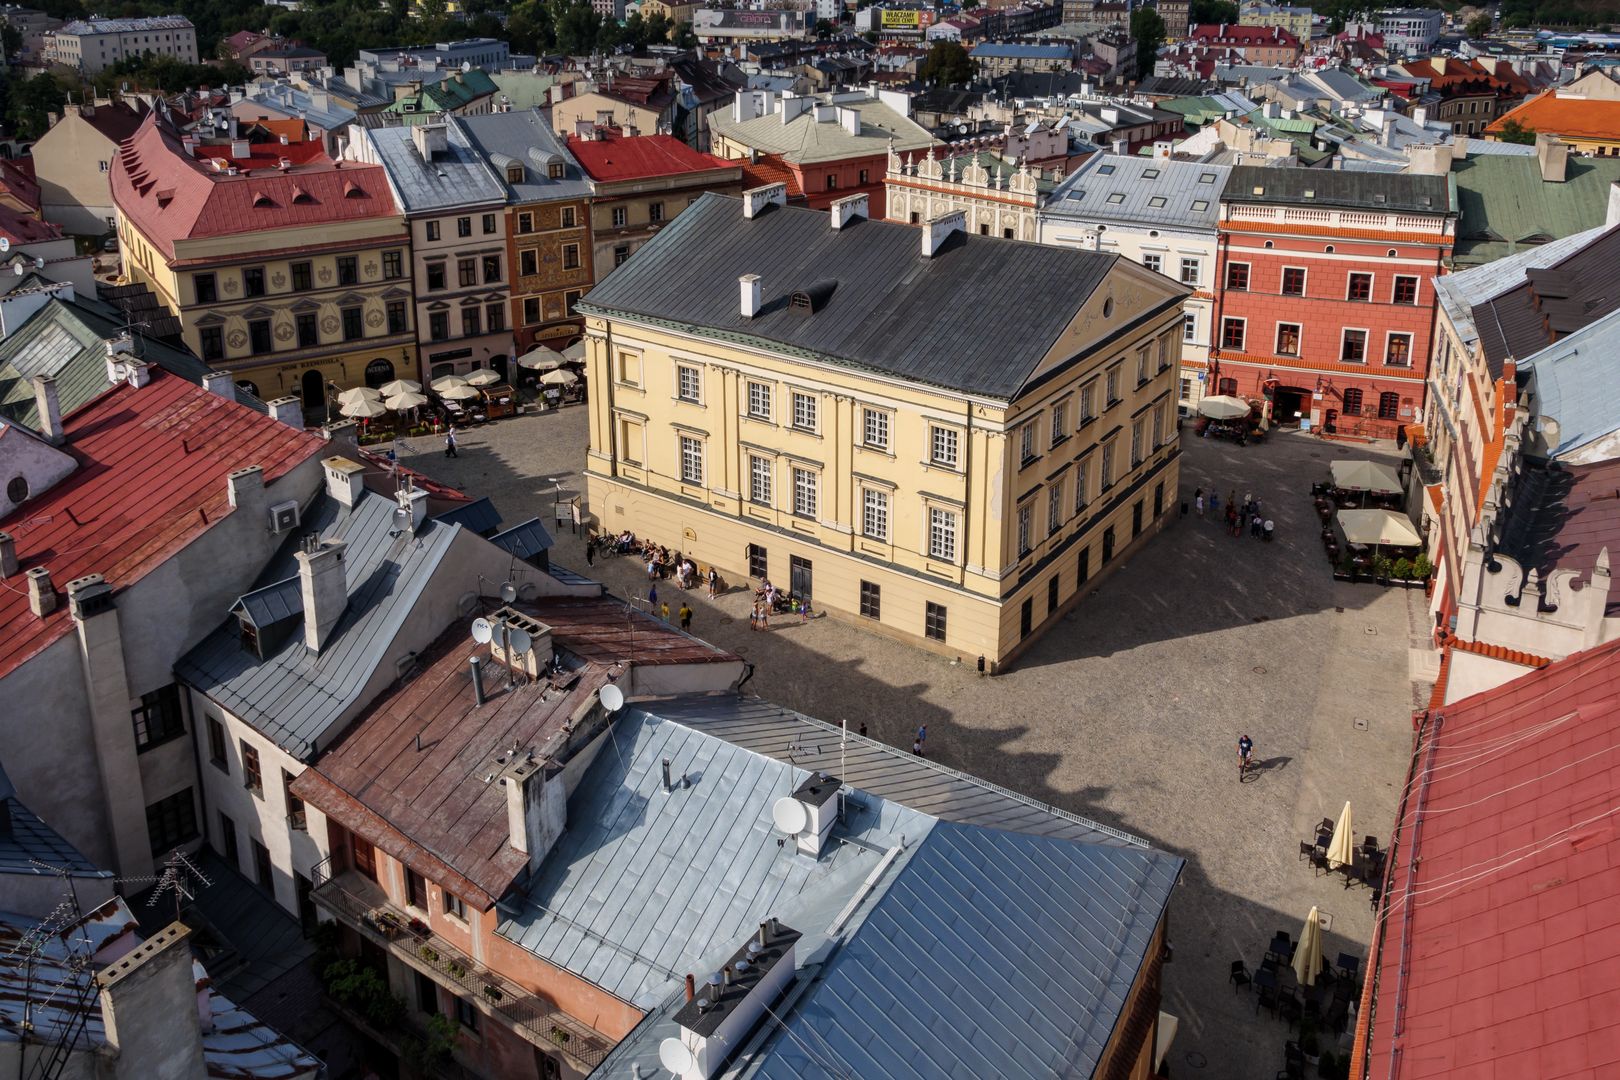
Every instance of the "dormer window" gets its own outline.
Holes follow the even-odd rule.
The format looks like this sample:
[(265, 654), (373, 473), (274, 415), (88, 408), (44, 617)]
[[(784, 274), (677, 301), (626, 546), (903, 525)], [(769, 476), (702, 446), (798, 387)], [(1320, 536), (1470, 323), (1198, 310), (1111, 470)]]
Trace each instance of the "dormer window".
[(253, 196), (253, 206), (256, 208), (266, 208), (273, 207), (274, 203), (267, 194), (260, 192), (255, 192)]
[(260, 639), (258, 629), (246, 618), (239, 618), (239, 639), (244, 648), (260, 660), (264, 658), (260, 648)]
[(506, 180), (510, 183), (521, 183), (524, 179), (524, 171), (523, 166), (516, 164), (512, 164), (507, 167), (506, 172)]
[(548, 171), (549, 179), (564, 179), (565, 170), (564, 165), (559, 162), (555, 162), (549, 165)]
[(292, 202), (296, 205), (310, 205), (316, 202), (313, 196), (302, 189), (295, 187)]

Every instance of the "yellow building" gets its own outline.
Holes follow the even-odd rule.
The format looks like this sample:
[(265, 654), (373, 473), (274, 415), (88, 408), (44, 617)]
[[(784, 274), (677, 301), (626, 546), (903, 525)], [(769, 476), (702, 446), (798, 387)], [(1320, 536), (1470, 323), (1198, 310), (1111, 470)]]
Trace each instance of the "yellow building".
[(867, 219), (862, 194), (838, 201), (830, 214), (787, 206), (779, 183), (730, 197), (707, 194), (583, 300), (591, 381), (587, 500), (599, 528), (652, 539), (717, 568), (733, 586), (765, 578), (827, 612), (970, 662), (1006, 663), (1090, 589), (1089, 583), (1168, 521), (1179, 499), (1175, 385), (1186, 288), (1114, 256), (967, 234), (960, 210), (917, 227)]
[(181, 319), (186, 344), (213, 367), (229, 370), (262, 399), (298, 394), (308, 410), (327, 407), (329, 386), (375, 385), (417, 373), (408, 236), (381, 167), (330, 161), (316, 144), (247, 143), (203, 147), (176, 134), (154, 115), (116, 152), (111, 171), (111, 184), (126, 277), (145, 284)]

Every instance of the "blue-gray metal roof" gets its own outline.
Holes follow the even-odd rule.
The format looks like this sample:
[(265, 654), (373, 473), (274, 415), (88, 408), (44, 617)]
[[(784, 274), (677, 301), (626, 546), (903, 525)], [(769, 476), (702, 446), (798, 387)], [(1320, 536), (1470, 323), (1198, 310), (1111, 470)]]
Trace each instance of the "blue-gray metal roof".
[(1131, 222), (1171, 228), (1183, 228), (1213, 231), (1220, 214), (1220, 200), (1230, 173), (1230, 166), (1128, 155), (1097, 154), (1088, 159), (1055, 190), (1040, 214), (1044, 217), (1089, 222)]
[(254, 590), (240, 597), (232, 607), (232, 612), (244, 617), (257, 629), (265, 629), (282, 621), (302, 614), (303, 606), (301, 585), (298, 577), (294, 576)]
[(447, 150), (435, 155), (431, 162), (423, 160), (414, 145), (411, 126), (371, 128), (367, 133), (406, 213), (412, 214), (497, 203), (504, 204), (506, 192), (482, 153), (470, 145), (453, 116), (442, 120), (447, 128)]
[[(744, 342), (954, 390), (1010, 401), (1114, 265), (1118, 256), (958, 233), (931, 259), (920, 255), (919, 229), (899, 223), (861, 219), (835, 231), (823, 211), (776, 206), (745, 220), (740, 198), (707, 193), (648, 241), (633, 258), (596, 286), (580, 306), (593, 315), (646, 318), (726, 340)], [(820, 309), (808, 315), (789, 310), (790, 294), (826, 280), (838, 285)], [(744, 274), (762, 275), (762, 310), (751, 319), (740, 315), (737, 281)]]
[(437, 516), (436, 520), (449, 524), (458, 524), (481, 536), (488, 536), (498, 529), (502, 519), (489, 497), (486, 496), (458, 506)]
[(1600, 226), (1552, 241), (1482, 265), (1431, 279), (1441, 306), (1465, 344), (1472, 344), (1480, 337), (1473, 313), (1474, 308), (1524, 283), (1527, 270), (1549, 267), (1582, 250), (1607, 231), (1608, 226)]
[(510, 529), (489, 537), (492, 543), (520, 559), (530, 559), (551, 548), (555, 542), (538, 518), (532, 518)]
[(1531, 370), (1530, 386), (1537, 398), (1537, 416), (1555, 419), (1560, 427), (1557, 442), (1549, 451), (1554, 458), (1568, 455), (1594, 441), (1620, 432), (1620, 394), (1616, 390), (1615, 356), (1620, 352), (1620, 311), (1615, 311), (1568, 335), (1530, 357), (1520, 360), (1521, 365)]
[[(515, 204), (563, 199), (588, 198), (591, 193), (591, 182), (561, 139), (553, 132), (540, 110), (536, 109), (460, 117), (458, 121), (471, 143), (492, 159), (498, 155), (523, 166), (523, 179), (515, 182), (509, 179), (505, 167), (497, 170), (498, 177), (507, 187)], [(560, 160), (564, 168), (562, 178), (551, 179), (548, 166), (552, 159)]]
[(10, 828), (0, 835), (0, 874), (48, 875), (59, 869), (77, 877), (112, 877), (111, 871), (102, 870), (57, 833), (16, 797), (8, 795), (0, 799), (8, 811)]
[[(306, 648), (301, 627), (295, 627), (263, 662), (243, 645), (233, 616), (176, 664), (176, 675), (292, 754), (306, 760), (343, 730), (342, 726), (364, 703), (360, 692), (386, 657), (412, 608), (443, 559), (461, 527), (428, 520), (417, 535), (392, 536), (395, 502), (367, 491), (350, 511), (323, 493), (303, 517), (300, 531), (343, 542), (349, 606), (318, 656)], [(290, 537), (262, 576), (255, 592), (297, 576), (296, 554), (300, 537)]]

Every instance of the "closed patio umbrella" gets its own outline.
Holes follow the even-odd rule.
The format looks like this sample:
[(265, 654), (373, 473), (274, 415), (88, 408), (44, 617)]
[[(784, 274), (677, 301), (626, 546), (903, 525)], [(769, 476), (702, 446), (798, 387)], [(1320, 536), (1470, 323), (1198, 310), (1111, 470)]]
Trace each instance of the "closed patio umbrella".
[(466, 376), (466, 381), (470, 386), (478, 387), (492, 385), (502, 381), (501, 374), (491, 369), (481, 369)]
[(384, 398), (391, 398), (406, 392), (420, 392), (421, 384), (415, 380), (405, 379), (396, 379), (379, 386), (378, 390)]
[(556, 370), (548, 372), (541, 376), (539, 381), (544, 385), (559, 386), (569, 386), (578, 382), (578, 378), (573, 372), (565, 370)]
[(544, 371), (554, 370), (562, 366), (567, 362), (562, 355), (546, 346), (539, 346), (518, 358), (517, 362), (520, 367), (531, 370)]
[(363, 400), (380, 401), (383, 395), (378, 391), (369, 387), (354, 387), (340, 392), (337, 396), (340, 405)]
[(426, 396), (418, 392), (410, 391), (403, 391), (385, 399), (385, 405), (390, 409), (397, 411), (402, 411), (427, 404), (429, 400)]
[(379, 401), (368, 398), (360, 398), (353, 401), (343, 403), (339, 411), (342, 415), (352, 418), (374, 418), (388, 413), (388, 407)]
[(1197, 408), (1202, 416), (1217, 420), (1230, 420), (1249, 415), (1252, 409), (1249, 403), (1238, 397), (1218, 395), (1202, 398)]
[(467, 400), (477, 398), (481, 396), (478, 389), (463, 381), (439, 391), (441, 397), (452, 400)]
[(432, 390), (442, 395), (452, 388), (467, 385), (467, 380), (459, 376), (451, 375), (434, 380), (430, 385)]
[(1339, 869), (1353, 864), (1354, 856), (1354, 842), (1351, 803), (1347, 801), (1336, 824), (1326, 855), (1330, 868)]
[(1324, 965), (1322, 946), (1322, 932), (1318, 908), (1313, 905), (1306, 919), (1294, 952), (1293, 969), (1300, 986), (1313, 986)]

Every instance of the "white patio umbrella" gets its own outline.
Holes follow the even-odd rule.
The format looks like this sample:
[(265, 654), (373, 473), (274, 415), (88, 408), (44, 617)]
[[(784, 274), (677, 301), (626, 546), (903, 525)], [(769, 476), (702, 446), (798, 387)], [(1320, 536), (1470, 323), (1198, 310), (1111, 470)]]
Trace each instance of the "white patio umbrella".
[(458, 384), (439, 391), (441, 397), (452, 400), (467, 400), (481, 397), (479, 390), (463, 381)]
[(539, 346), (518, 358), (517, 363), (520, 367), (531, 370), (544, 371), (554, 370), (562, 366), (567, 362), (561, 354), (546, 346)]
[(502, 382), (502, 378), (499, 373), (491, 369), (481, 369), (466, 376), (466, 381), (469, 385), (477, 387), (492, 385)]
[(1230, 420), (1249, 415), (1252, 409), (1249, 403), (1237, 397), (1216, 395), (1201, 399), (1198, 408), (1201, 415), (1217, 420)]
[(343, 404), (364, 400), (380, 401), (383, 395), (378, 391), (369, 387), (354, 387), (340, 392), (337, 397), (338, 401)]
[(419, 392), (422, 388), (420, 383), (414, 380), (406, 379), (397, 379), (381, 385), (378, 389), (384, 398), (390, 398), (406, 392)]
[(1399, 494), (1403, 490), (1398, 472), (1394, 468), (1367, 460), (1353, 461), (1336, 461), (1331, 464), (1330, 470), (1334, 485), (1342, 489), (1365, 491), (1381, 494)]
[(1294, 953), (1293, 970), (1301, 986), (1313, 986), (1324, 965), (1322, 946), (1322, 932), (1318, 908), (1313, 905), (1306, 919)]
[(1405, 513), (1376, 509), (1350, 509), (1337, 511), (1338, 522), (1347, 542), (1358, 545), (1375, 546), (1416, 547), (1422, 544), (1422, 539)]
[(428, 403), (429, 399), (423, 394), (413, 391), (403, 391), (386, 399), (385, 404), (390, 410), (399, 411), (419, 407)]
[(1351, 803), (1347, 801), (1336, 824), (1326, 855), (1330, 868), (1337, 869), (1353, 864), (1354, 859), (1354, 842)]
[(432, 390), (442, 395), (452, 388), (466, 386), (468, 381), (460, 376), (451, 375), (434, 380), (430, 385)]
[(585, 347), (582, 339), (566, 347), (561, 354), (565, 359), (571, 362), (583, 362), (585, 358)]
[(339, 411), (342, 415), (352, 418), (373, 418), (381, 416), (389, 412), (388, 407), (379, 401), (368, 398), (360, 398), (353, 401), (343, 403)]
[(546, 372), (539, 380), (543, 385), (560, 386), (570, 386), (578, 382), (578, 376), (567, 370), (555, 370)]

